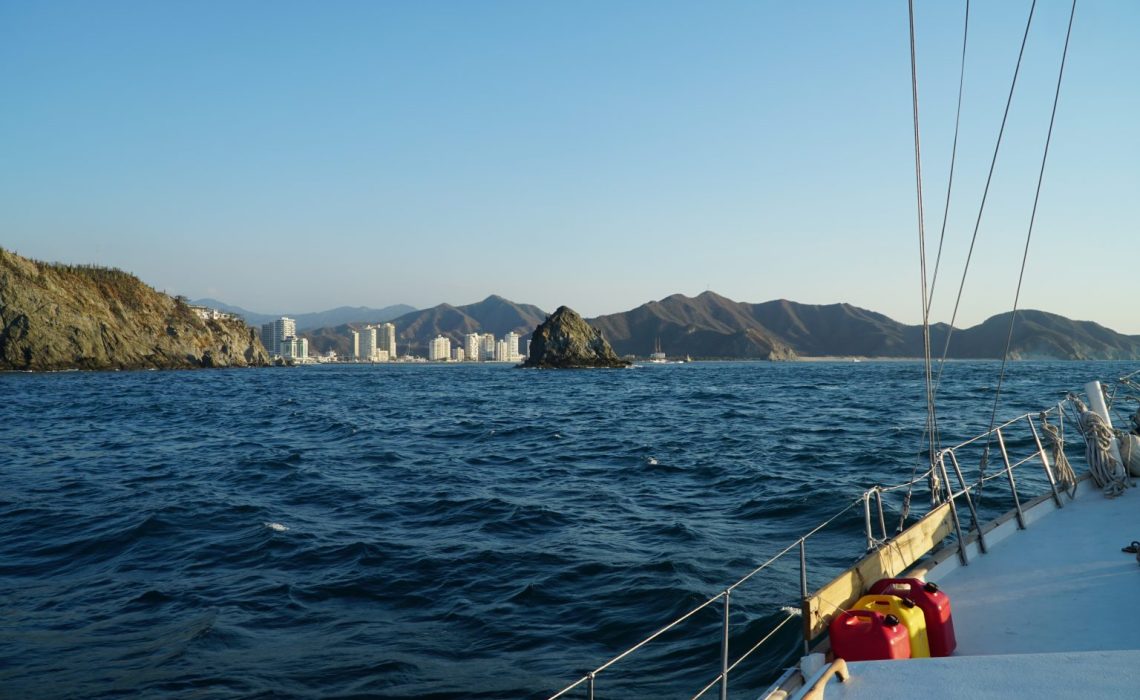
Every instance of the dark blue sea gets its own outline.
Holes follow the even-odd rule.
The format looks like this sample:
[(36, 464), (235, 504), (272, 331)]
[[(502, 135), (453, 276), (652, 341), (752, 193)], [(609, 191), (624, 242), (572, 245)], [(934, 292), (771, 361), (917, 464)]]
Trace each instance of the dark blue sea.
[[(921, 363), (920, 362), (696, 363), (604, 371), (526, 371), (491, 365), (324, 366), (249, 370), (27, 374), (0, 374), (0, 697), (9, 698), (544, 698), (708, 598), (849, 504), (867, 486), (907, 481), (919, 460), (924, 412)], [(598, 697), (690, 697), (718, 673), (723, 609), (714, 604), (673, 633), (598, 676)], [(733, 659), (761, 639), (799, 598), (798, 557), (792, 555), (733, 593), (729, 628)], [(1135, 368), (1127, 363), (1017, 363), (1010, 365), (998, 416), (1041, 409), (1092, 378), (1111, 380)], [(950, 363), (939, 392), (943, 443), (970, 436), (988, 425), (998, 362)], [(862, 506), (846, 513), (808, 544), (809, 584), (814, 589), (863, 554)], [(800, 625), (793, 621), (732, 674), (731, 697), (752, 698), (797, 651)], [(1028, 476), (1021, 484), (1028, 492), (1045, 482)]]

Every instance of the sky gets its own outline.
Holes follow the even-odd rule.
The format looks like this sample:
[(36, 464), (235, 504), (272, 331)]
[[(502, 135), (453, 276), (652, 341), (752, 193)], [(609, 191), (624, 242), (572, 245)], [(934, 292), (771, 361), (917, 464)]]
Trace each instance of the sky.
[[(922, 310), (906, 2), (793, 2), (445, 2), (36, 2), (0, 0), (0, 246), (40, 260), (106, 265), (130, 271), (158, 289), (269, 313), (302, 313), (343, 306), (467, 304), (493, 294), (551, 310), (565, 303), (586, 316), (623, 311), (670, 294), (713, 291), (739, 301), (846, 302), (918, 324)], [(1041, 309), (1140, 335), (1138, 259), (1140, 4), (1129, 0), (1086, 0), (1078, 6), (1019, 307)], [(1012, 307), (1069, 14), (1069, 2), (1039, 0), (963, 293), (957, 326), (969, 326)], [(1029, 9), (1030, 0), (974, 1), (971, 10), (960, 134), (944, 247), (932, 304), (933, 321), (950, 321)], [(919, 0), (916, 15), (926, 242), (931, 271), (938, 247), (949, 176), (965, 3)]]

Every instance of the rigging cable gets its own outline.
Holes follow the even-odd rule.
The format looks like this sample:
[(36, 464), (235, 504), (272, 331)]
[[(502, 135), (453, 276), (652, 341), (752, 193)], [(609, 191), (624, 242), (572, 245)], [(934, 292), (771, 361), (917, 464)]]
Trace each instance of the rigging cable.
[(932, 303), (939, 271), (948, 218), (953, 181), (955, 172), (956, 156), (959, 134), (960, 119), (964, 82), (964, 74), (967, 45), (970, 5), (969, 0), (965, 1), (965, 15), (960, 66), (960, 71), (954, 131), (947, 188), (938, 248), (930, 286), (928, 302), (928, 314)]
[[(929, 327), (928, 300), (923, 203), (921, 165), (920, 132), (918, 106), (918, 97), (913, 0), (908, 0), (911, 78), (914, 134), (916, 186), (922, 305), (925, 380), (927, 411), (927, 429), (930, 435), (929, 446), (929, 459), (932, 467), (935, 459), (935, 445), (933, 437), (933, 391)], [(931, 484), (932, 502), (936, 497), (936, 476), (932, 469)]]
[[(938, 248), (929, 293), (925, 301), (928, 320), (938, 274), (947, 224), (956, 159), (964, 81), (964, 72), (967, 46), (970, 0), (966, 0), (960, 69), (955, 125), (947, 190)], [(910, 488), (905, 495), (898, 528), (899, 533), (903, 530), (910, 507), (912, 492)], [(937, 425), (937, 412), (933, 415), (934, 423), (930, 428), (933, 432), (933, 442), (936, 446), (941, 443)], [(916, 460), (912, 471), (911, 482), (912, 486), (917, 474), (918, 464)], [(924, 430), (922, 441), (926, 441), (928, 437)], [(937, 383), (934, 388), (935, 396), (937, 392)]]
[(1010, 320), (991, 416), (990, 430), (992, 431), (995, 421), (1011, 344), (1020, 294), (1032, 236), (1049, 148), (1051, 140), (1069, 43), (1077, 0), (1073, 0), (1056, 86), (1049, 125), (1038, 177), (1033, 205), (1030, 218), (1016, 291), (1010, 316)]
[(965, 283), (976, 243), (987, 199), (1011, 106), (1012, 101), (1036, 5), (1036, 0), (1032, 1), (1007, 99), (999, 132), (996, 142), (970, 244), (959, 287), (939, 367), (938, 381), (939, 383), (944, 369)]
[[(1030, 8), (1001, 123), (976, 220), (947, 334), (939, 367), (936, 386), (940, 384), (945, 365), (966, 280), (976, 243), (987, 199), (1010, 110), (1036, 6), (1036, 0), (1032, 1)], [(984, 483), (992, 436), (988, 435), (979, 466), (979, 486)], [(978, 498), (980, 502), (981, 494), (979, 489)], [(991, 417), (991, 430), (994, 425)]]

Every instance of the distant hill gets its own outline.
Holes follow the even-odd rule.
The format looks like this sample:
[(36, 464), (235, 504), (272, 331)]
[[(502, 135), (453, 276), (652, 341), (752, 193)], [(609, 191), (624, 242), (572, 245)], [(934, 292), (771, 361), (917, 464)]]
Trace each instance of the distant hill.
[(193, 301), (193, 304), (214, 308), (240, 316), (248, 323), (257, 327), (264, 323), (275, 320), (285, 315), (296, 320), (298, 332), (302, 331), (351, 323), (358, 323), (362, 324), (387, 322), (417, 309), (404, 303), (380, 308), (342, 306), (325, 311), (299, 314), (267, 314), (254, 312), (213, 299), (207, 298)]
[[(1016, 359), (1130, 360), (1140, 359), (1140, 336), (1122, 335), (1093, 322), (1072, 320), (1058, 315), (1036, 310), (1019, 311), (1011, 344), (1011, 358)], [(951, 356), (959, 358), (987, 358), (1000, 357), (1008, 335), (1010, 314), (1008, 312), (993, 317), (974, 327), (957, 332), (951, 342)]]
[(736, 302), (711, 292), (705, 292), (694, 299), (677, 293), (660, 301), (653, 301), (626, 312), (588, 319), (589, 323), (600, 330), (619, 355), (649, 356), (658, 342), (669, 355), (714, 358), (792, 359), (796, 354), (792, 346), (773, 333), (755, 318), (749, 305)]
[[(464, 334), (473, 332), (492, 333), (499, 339), (512, 330), (520, 335), (525, 350), (525, 340), (546, 317), (546, 312), (533, 305), (515, 303), (497, 295), (492, 295), (479, 302), (462, 306), (442, 304), (427, 309), (409, 312), (390, 320), (396, 327), (398, 336), (397, 347), (400, 354), (426, 355), (429, 342), (438, 335), (449, 337), (454, 345), (462, 343)], [(312, 329), (302, 334), (310, 340), (311, 352), (325, 352), (332, 350), (343, 356), (350, 354), (349, 330), (354, 327), (360, 328), (364, 323), (343, 323), (335, 326)]]
[[(886, 316), (847, 304), (811, 305), (782, 300), (753, 304), (733, 301), (710, 291), (693, 298), (677, 294), (658, 301), (653, 301), (626, 312), (597, 317), (588, 321), (600, 329), (619, 354), (647, 356), (658, 341), (667, 355), (733, 359), (790, 359), (796, 357), (845, 356), (880, 357), (922, 357), (922, 326), (902, 324)], [(1023, 359), (1140, 359), (1140, 337), (1122, 335), (1092, 322), (1076, 321), (1040, 311), (1020, 310), (1011, 347), (1011, 357)], [(1004, 313), (971, 328), (958, 330), (952, 336), (949, 358), (1000, 358), (1008, 331), (1009, 313)], [(950, 327), (944, 323), (931, 326), (931, 339), (935, 354), (940, 356)]]

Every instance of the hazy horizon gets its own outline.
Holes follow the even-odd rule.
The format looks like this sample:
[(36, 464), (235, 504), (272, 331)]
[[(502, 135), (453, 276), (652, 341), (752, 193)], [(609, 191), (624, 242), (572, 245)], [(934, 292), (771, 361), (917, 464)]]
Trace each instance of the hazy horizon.
[[(171, 294), (213, 299), (261, 313), (308, 313), (344, 306), (467, 304), (493, 294), (550, 310), (564, 304), (589, 317), (624, 311), (677, 292), (693, 297), (706, 290), (751, 303), (784, 298), (807, 304), (849, 303), (912, 325), (921, 322), (906, 3), (629, 2), (532, 3), (202, 3), (183, 5), (129, 1), (0, 5), (0, 88), (9, 99), (1, 112), (0, 245), (32, 258), (118, 267)], [(1140, 65), (1140, 4), (1119, 0), (1078, 6), (1020, 306), (1099, 323), (1124, 334), (1140, 334), (1140, 280), (1123, 260), (1136, 245), (1140, 94), (1119, 84)], [(1069, 3), (1039, 3), (956, 325), (971, 326), (1011, 308), (1069, 12)], [(1030, 4), (1026, 1), (972, 5), (962, 117), (950, 213), (931, 320), (949, 322)], [(942, 222), (958, 85), (963, 6), (918, 2), (916, 19), (928, 260), (933, 264)]]

